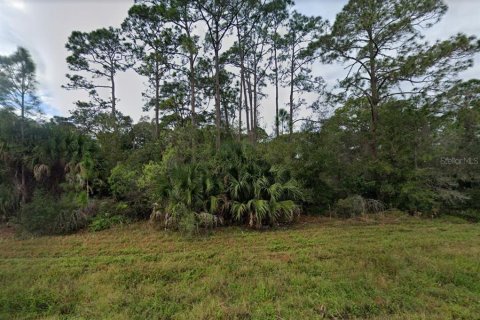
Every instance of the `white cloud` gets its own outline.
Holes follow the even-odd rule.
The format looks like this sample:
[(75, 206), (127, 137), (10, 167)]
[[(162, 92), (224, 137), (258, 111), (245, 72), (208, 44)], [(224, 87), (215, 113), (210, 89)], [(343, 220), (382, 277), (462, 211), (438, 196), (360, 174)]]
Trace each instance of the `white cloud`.
[(27, 7), (25, 2), (22, 0), (4, 0), (7, 6), (12, 8), (16, 10), (23, 11), (25, 11)]

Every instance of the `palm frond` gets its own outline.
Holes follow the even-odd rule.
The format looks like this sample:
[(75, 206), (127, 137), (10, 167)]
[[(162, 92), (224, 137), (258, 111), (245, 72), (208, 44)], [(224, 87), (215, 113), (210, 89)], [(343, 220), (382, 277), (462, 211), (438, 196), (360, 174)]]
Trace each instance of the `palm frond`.
[(233, 201), (231, 206), (232, 216), (233, 216), (235, 220), (240, 221), (245, 217), (248, 211), (248, 205), (245, 203), (240, 202), (236, 201)]
[(42, 180), (44, 177), (48, 177), (50, 174), (50, 167), (44, 164), (37, 164), (39, 165), (35, 165), (33, 171), (35, 179), (38, 181)]
[(262, 220), (269, 215), (270, 211), (270, 208), (269, 203), (267, 200), (259, 199), (251, 199), (247, 204), (247, 205), (250, 210), (250, 211), (254, 212), (258, 222)]
[(267, 191), (269, 195), (271, 200), (276, 201), (278, 201), (279, 200), (281, 196), (283, 191), (283, 185), (277, 182), (269, 186)]
[(286, 197), (291, 198), (295, 200), (299, 200), (304, 201), (305, 199), (305, 194), (297, 181), (293, 179), (291, 179), (282, 185), (283, 192)]
[(211, 196), (210, 199), (210, 205), (209, 212), (212, 214), (218, 212), (219, 206), (219, 198), (216, 196)]
[(285, 201), (280, 201), (271, 203), (271, 216), (273, 221), (275, 222), (279, 220), (280, 218), (284, 218), (285, 220), (290, 221), (293, 219), (295, 213), (298, 209), (298, 206), (291, 200), (283, 200)]
[(259, 176), (254, 183), (254, 188), (253, 186), (254, 192), (254, 196), (257, 198), (262, 198), (262, 195), (263, 191), (266, 191), (268, 187), (268, 179), (264, 176)]

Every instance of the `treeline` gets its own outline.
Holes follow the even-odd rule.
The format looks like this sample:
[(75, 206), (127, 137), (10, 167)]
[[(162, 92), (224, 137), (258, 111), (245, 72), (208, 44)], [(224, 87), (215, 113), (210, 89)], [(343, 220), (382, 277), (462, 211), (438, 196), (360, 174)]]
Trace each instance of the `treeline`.
[[(30, 112), (39, 104), (36, 97), (35, 66), (27, 51), (21, 47), (15, 54), (0, 59), (1, 103), (0, 134), (0, 210), (6, 219), (15, 219), (31, 231), (41, 233), (69, 232), (88, 225), (99, 230), (115, 222), (149, 217), (162, 226), (190, 231), (225, 224), (243, 224), (257, 228), (292, 221), (302, 212), (351, 216), (394, 208), (428, 216), (449, 213), (477, 219), (480, 205), (480, 80), (460, 81), (460, 73), (473, 65), (473, 57), (480, 49), (480, 43), (476, 38), (462, 34), (432, 44), (426, 43), (422, 32), (440, 21), (448, 9), (441, 0), (350, 0), (331, 24), (319, 17), (308, 17), (293, 10), (295, 4), (286, 0), (259, 1), (154, 0), (135, 2), (122, 25), (88, 32), (73, 32), (67, 41), (69, 74), (66, 89), (88, 91), (89, 101), (78, 101), (69, 118), (56, 117), (47, 122), (33, 120)], [(118, 110), (117, 75), (131, 68), (145, 78), (144, 111), (154, 110), (154, 119), (142, 118), (137, 124)], [(344, 63), (346, 74), (335, 85), (327, 84), (314, 70), (316, 64)], [(261, 125), (262, 112), (270, 112), (265, 105), (268, 88), (274, 88), (275, 122), (271, 136)], [(279, 101), (282, 90), (289, 92), (289, 101)]]

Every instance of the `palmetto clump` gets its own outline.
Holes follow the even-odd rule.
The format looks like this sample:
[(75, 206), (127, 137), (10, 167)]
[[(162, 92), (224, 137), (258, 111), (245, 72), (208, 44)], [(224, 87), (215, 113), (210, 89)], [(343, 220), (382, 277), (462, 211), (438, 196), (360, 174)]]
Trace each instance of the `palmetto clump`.
[(145, 167), (144, 174), (142, 181), (155, 205), (150, 220), (167, 228), (182, 228), (193, 223), (195, 229), (200, 227), (207, 228), (217, 227), (229, 223), (238, 223), (245, 224), (253, 228), (259, 228), (265, 225), (273, 225), (283, 222), (290, 222), (301, 211), (297, 202), (304, 199), (303, 191), (297, 181), (291, 178), (288, 172), (279, 167), (273, 167), (269, 165), (245, 146), (238, 145), (234, 146), (225, 146), (214, 161), (191, 164), (173, 163), (166, 161), (160, 164), (152, 163)]
[(293, 220), (294, 216), (301, 211), (296, 201), (304, 200), (304, 194), (298, 182), (291, 178), (288, 172), (280, 167), (271, 166), (257, 156), (246, 146), (229, 146), (221, 160), (224, 164), (223, 177), (223, 184), (231, 218), (236, 221), (248, 224), (251, 227), (258, 228), (264, 225), (272, 225), (282, 222), (289, 222)]

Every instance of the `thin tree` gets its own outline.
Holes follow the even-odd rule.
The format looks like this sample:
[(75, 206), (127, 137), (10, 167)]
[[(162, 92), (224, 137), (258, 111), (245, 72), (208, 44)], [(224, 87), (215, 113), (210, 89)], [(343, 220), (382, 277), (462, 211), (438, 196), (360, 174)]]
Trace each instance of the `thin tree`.
[(220, 62), (220, 52), (225, 37), (232, 27), (235, 21), (237, 16), (244, 4), (244, 1), (240, 0), (195, 0), (195, 6), (200, 13), (201, 17), (207, 28), (207, 33), (206, 38), (208, 42), (212, 47), (214, 54), (215, 80), (215, 112), (216, 136), (216, 146), (219, 150), (221, 142), (221, 96), (220, 73), (221, 69)]
[(176, 37), (180, 50), (176, 51), (177, 56), (179, 56), (183, 65), (184, 58), (188, 61), (188, 70), (186, 74), (189, 82), (191, 122), (194, 128), (196, 125), (196, 109), (197, 101), (196, 97), (197, 93), (196, 74), (196, 64), (199, 53), (199, 36), (195, 35), (195, 28), (197, 24), (201, 19), (200, 13), (196, 10), (193, 2), (188, 0), (162, 0), (165, 1), (166, 10), (163, 11), (163, 15), (165, 19), (174, 25)]
[[(0, 56), (0, 105), (9, 108), (19, 109), (21, 118), (20, 126), (22, 147), (25, 147), (25, 124), (26, 116), (33, 110), (38, 110), (39, 102), (36, 92), (37, 88), (36, 73), (36, 68), (32, 58), (27, 49), (20, 47), (11, 56)], [(21, 186), (22, 202), (26, 202), (26, 182), (25, 165), (22, 160), (21, 169)]]
[(266, 4), (266, 10), (272, 18), (268, 32), (270, 37), (270, 44), (272, 48), (271, 53), (271, 59), (273, 60), (272, 69), (273, 74), (272, 79), (275, 89), (275, 133), (278, 138), (279, 135), (279, 99), (280, 77), (280, 64), (279, 55), (283, 45), (283, 39), (281, 35), (281, 30), (285, 27), (285, 23), (289, 17), (289, 13), (288, 9), (293, 5), (293, 2), (289, 0), (273, 0)]
[[(63, 88), (70, 89), (77, 89), (86, 90), (91, 97), (94, 103), (103, 109), (110, 108), (113, 120), (116, 116), (116, 105), (117, 101), (116, 92), (116, 76), (119, 72), (124, 71), (131, 66), (131, 52), (122, 38), (120, 30), (110, 27), (96, 30), (88, 33), (76, 31), (72, 32), (67, 42), (66, 47), (70, 54), (66, 59), (69, 69), (76, 74), (66, 74), (70, 82)], [(104, 88), (110, 90), (110, 100), (104, 100), (99, 97), (98, 90)]]
[(312, 91), (315, 86), (322, 82), (320, 78), (313, 79), (311, 72), (311, 65), (318, 56), (311, 54), (310, 50), (307, 50), (309, 44), (321, 34), (322, 34), (325, 24), (321, 17), (308, 17), (295, 11), (291, 15), (287, 25), (287, 32), (283, 40), (283, 49), (280, 55), (281, 60), (286, 64), (285, 68), (282, 73), (282, 79), (284, 83), (289, 89), (289, 130), (290, 136), (293, 132), (294, 118), (295, 113), (300, 106), (300, 103), (295, 103), (295, 93), (300, 92)]
[(174, 37), (172, 29), (168, 27), (163, 16), (165, 9), (160, 5), (151, 6), (143, 4), (137, 4), (130, 8), (128, 17), (122, 25), (122, 29), (126, 32), (127, 36), (131, 39), (136, 56), (140, 63), (136, 70), (140, 75), (147, 77), (148, 81), (148, 88), (142, 95), (148, 100), (145, 107), (146, 111), (153, 107), (155, 114), (155, 135), (158, 139), (160, 132), (160, 121), (159, 119), (161, 99), (160, 93), (161, 87), (161, 82), (167, 72), (171, 69), (173, 64), (172, 60), (177, 48), (174, 42)]

